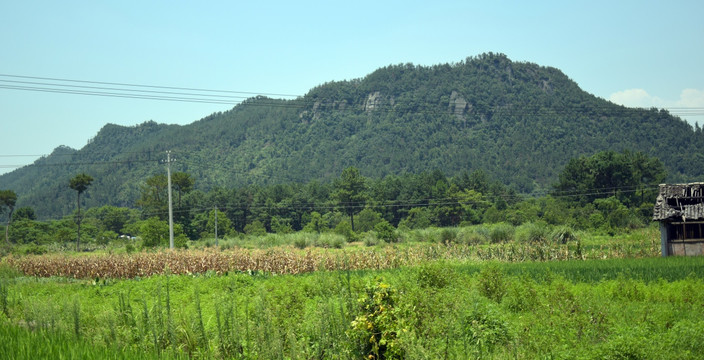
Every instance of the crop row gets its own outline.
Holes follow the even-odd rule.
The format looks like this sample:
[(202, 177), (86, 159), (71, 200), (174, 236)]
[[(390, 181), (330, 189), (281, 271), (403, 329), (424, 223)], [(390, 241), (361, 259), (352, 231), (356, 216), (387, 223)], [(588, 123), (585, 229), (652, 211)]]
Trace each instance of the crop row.
[(385, 269), (417, 264), (427, 260), (442, 259), (494, 260), (503, 261), (544, 261), (555, 260), (657, 256), (657, 249), (629, 248), (617, 247), (593, 249), (585, 253), (573, 246), (557, 244), (545, 245), (512, 243), (508, 245), (475, 246), (460, 244), (425, 244), (403, 248), (387, 247), (382, 249), (368, 248), (342, 250), (311, 248), (300, 250), (289, 247), (281, 247), (263, 250), (252, 250), (237, 248), (222, 250), (215, 249), (150, 252), (127, 254), (97, 254), (81, 256), (61, 255), (36, 255), (20, 257), (6, 257), (8, 264), (27, 275), (42, 277), (58, 276), (77, 278), (134, 278), (166, 273), (179, 274), (193, 274), (211, 272), (219, 274), (236, 271), (281, 274), (298, 274), (321, 270), (348, 270)]

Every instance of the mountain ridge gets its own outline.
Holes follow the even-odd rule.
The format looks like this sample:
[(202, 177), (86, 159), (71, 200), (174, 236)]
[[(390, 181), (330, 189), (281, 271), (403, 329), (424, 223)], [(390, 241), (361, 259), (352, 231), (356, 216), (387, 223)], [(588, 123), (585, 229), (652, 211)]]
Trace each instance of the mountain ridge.
[[(174, 169), (192, 174), (199, 189), (334, 179), (345, 167), (356, 166), (365, 176), (375, 177), (440, 169), (448, 175), (479, 169), (525, 193), (549, 186), (569, 159), (603, 150), (624, 150), (639, 151), (660, 158), (669, 170), (671, 180), (686, 181), (701, 178), (704, 167), (704, 136), (682, 120), (658, 109), (641, 110), (622, 107), (582, 91), (576, 83), (558, 69), (524, 62), (513, 62), (504, 55), (488, 53), (451, 64), (424, 66), (409, 64), (390, 65), (376, 70), (363, 78), (322, 84), (293, 101), (255, 96), (227, 111), (214, 113), (187, 125), (165, 125), (150, 121), (134, 126), (107, 124), (82, 149), (60, 155), (53, 154), (31, 165), (0, 176), (1, 187), (13, 189), (19, 195), (18, 206), (34, 206), (38, 214), (68, 214), (73, 208), (73, 195), (67, 185), (69, 178), (79, 172), (90, 173), (96, 180), (85, 196), (87, 206), (113, 205), (134, 206), (140, 186), (148, 176), (166, 171), (161, 161), (169, 149), (176, 160)], [(63, 162), (67, 166), (49, 165), (40, 161)]]

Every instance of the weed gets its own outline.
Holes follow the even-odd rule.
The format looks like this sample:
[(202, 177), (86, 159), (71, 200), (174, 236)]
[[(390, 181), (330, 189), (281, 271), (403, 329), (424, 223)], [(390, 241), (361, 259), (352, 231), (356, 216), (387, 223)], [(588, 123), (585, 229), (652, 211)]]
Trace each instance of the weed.
[(399, 343), (398, 337), (403, 330), (396, 306), (396, 290), (380, 278), (374, 282), (367, 285), (365, 289), (365, 294), (358, 301), (362, 313), (356, 317), (351, 326), (350, 336), (357, 341), (364, 356), (369, 359), (400, 359), (404, 357), (404, 352)]
[(515, 233), (515, 227), (509, 224), (505, 223), (497, 223), (492, 226), (489, 233), (489, 237), (492, 243), (504, 243), (513, 240)]
[(481, 270), (478, 276), (478, 291), (487, 298), (499, 303), (500, 303), (506, 292), (505, 276), (503, 272), (497, 264), (490, 264)]

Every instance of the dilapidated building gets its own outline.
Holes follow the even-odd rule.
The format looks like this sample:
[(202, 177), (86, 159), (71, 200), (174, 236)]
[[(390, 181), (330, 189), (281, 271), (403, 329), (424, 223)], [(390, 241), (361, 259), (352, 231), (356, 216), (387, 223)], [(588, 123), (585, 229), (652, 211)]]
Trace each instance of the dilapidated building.
[(659, 191), (654, 209), (653, 221), (660, 221), (662, 256), (678, 255), (685, 256), (704, 255), (704, 183), (690, 183), (688, 184), (659, 184)]

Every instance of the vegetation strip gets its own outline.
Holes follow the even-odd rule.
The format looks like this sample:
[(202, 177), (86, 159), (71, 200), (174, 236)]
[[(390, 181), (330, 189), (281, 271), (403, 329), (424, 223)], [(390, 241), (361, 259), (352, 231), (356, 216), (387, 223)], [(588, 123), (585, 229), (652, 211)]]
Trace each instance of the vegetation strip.
[[(133, 279), (82, 279), (26, 277), (6, 264), (0, 267), (0, 343), (4, 353), (23, 358), (28, 349), (37, 349), (40, 358), (130, 358), (130, 354), (142, 354), (133, 358), (262, 359), (427, 359), (571, 358), (698, 359), (704, 348), (704, 258), (651, 258), (643, 259), (581, 260), (512, 263), (494, 262), (421, 261), (417, 266), (375, 271), (324, 271), (295, 275), (271, 276), (233, 272), (226, 274), (158, 275)], [(658, 277), (648, 277), (648, 270)]]

